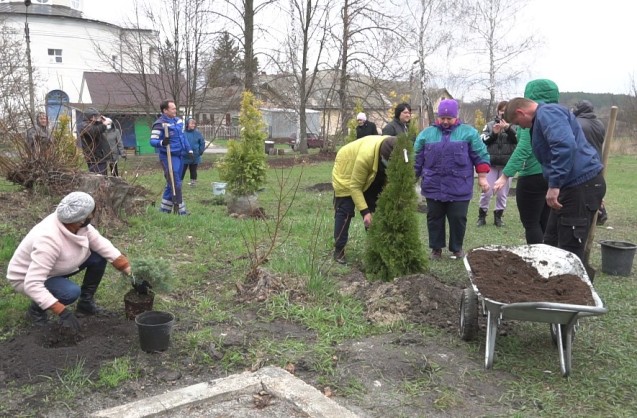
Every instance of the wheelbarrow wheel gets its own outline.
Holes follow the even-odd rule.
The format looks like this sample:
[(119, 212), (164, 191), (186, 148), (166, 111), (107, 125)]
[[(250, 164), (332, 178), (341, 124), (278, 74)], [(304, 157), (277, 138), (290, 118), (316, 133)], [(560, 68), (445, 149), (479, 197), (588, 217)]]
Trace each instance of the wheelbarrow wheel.
[(479, 328), (478, 325), (478, 306), (479, 304), (478, 297), (471, 287), (463, 290), (460, 302), (459, 335), (463, 341), (472, 341), (476, 336)]

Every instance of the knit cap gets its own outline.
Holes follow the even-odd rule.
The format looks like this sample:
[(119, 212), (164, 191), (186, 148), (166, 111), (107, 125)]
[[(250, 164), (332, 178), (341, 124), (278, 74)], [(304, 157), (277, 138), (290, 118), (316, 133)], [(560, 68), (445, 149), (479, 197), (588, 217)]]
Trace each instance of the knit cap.
[(359, 120), (366, 121), (367, 119), (365, 113), (361, 112), (357, 114), (357, 120)]
[(440, 118), (444, 117), (457, 118), (458, 116), (458, 102), (452, 99), (445, 99), (440, 102), (438, 109), (438, 117)]
[(93, 211), (95, 207), (95, 201), (90, 195), (84, 192), (72, 192), (63, 198), (57, 207), (56, 212), (58, 220), (63, 223), (68, 224), (79, 222), (85, 220)]

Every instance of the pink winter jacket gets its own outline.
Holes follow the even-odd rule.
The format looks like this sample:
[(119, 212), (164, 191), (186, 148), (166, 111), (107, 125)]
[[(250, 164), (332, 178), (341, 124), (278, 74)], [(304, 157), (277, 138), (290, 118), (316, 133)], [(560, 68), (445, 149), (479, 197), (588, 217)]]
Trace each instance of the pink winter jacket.
[(58, 301), (44, 286), (45, 281), (50, 277), (65, 276), (77, 271), (80, 265), (86, 261), (93, 250), (112, 263), (121, 253), (110, 241), (102, 236), (92, 225), (82, 228), (75, 234), (69, 231), (58, 219), (56, 213), (53, 213), (33, 227), (19, 245), (8, 265), (7, 278), (15, 290), (25, 294), (38, 304), (43, 309), (48, 309)]

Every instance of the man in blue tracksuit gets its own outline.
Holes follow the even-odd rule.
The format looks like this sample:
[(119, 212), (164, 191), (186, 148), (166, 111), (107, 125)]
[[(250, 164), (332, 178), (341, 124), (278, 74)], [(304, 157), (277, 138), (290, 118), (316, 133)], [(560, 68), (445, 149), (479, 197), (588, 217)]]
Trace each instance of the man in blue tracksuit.
[[(161, 102), (160, 107), (162, 114), (154, 123), (151, 130), (150, 145), (154, 147), (159, 154), (159, 159), (162, 165), (167, 184), (163, 193), (160, 211), (166, 213), (172, 213), (174, 205), (177, 205), (177, 210), (179, 215), (187, 215), (186, 207), (182, 197), (182, 184), (181, 175), (183, 168), (183, 156), (193, 153), (188, 141), (185, 139), (183, 121), (177, 117), (177, 109), (174, 101), (170, 100), (165, 100)], [(172, 178), (174, 181), (174, 197), (173, 194), (171, 176), (169, 171), (168, 156), (168, 147), (170, 147), (172, 171)], [(168, 127), (168, 138), (165, 137), (165, 127)]]
[(544, 176), (547, 180), (549, 188), (546, 195), (546, 201), (551, 210), (543, 242), (572, 252), (580, 258), (589, 272), (591, 271), (584, 257), (586, 243), (594, 215), (600, 207), (606, 191), (606, 186), (602, 173), (603, 166), (596, 150), (587, 140), (574, 114), (567, 108), (558, 104), (545, 104), (522, 98), (515, 98), (507, 104), (505, 120), (524, 128), (531, 128), (532, 151), (542, 166)]

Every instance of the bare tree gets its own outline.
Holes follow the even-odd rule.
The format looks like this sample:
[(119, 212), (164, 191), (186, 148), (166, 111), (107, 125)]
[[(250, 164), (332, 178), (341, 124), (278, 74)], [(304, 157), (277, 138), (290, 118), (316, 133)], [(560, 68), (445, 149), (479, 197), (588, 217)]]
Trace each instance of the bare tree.
[[(291, 66), (291, 70), (297, 90), (298, 115), (299, 119), (297, 135), (299, 141), (298, 148), (300, 153), (304, 154), (308, 153), (306, 134), (307, 130), (306, 112), (309, 99), (313, 91), (329, 33), (329, 1), (313, 0), (290, 0), (289, 9), (291, 20), (291, 28), (286, 47)], [(312, 50), (310, 55), (310, 46), (314, 46)]]
[(277, 2), (277, 0), (265, 0), (261, 1), (249, 0), (225, 0), (225, 1), (231, 12), (219, 11), (215, 12), (221, 17), (227, 20), (242, 35), (235, 37), (241, 45), (244, 52), (244, 57), (243, 61), (244, 67), (244, 89), (254, 93), (255, 87), (255, 76), (257, 72), (258, 62), (256, 57), (254, 48), (255, 26), (255, 16), (269, 6)]
[[(10, 26), (0, 22), (0, 48), (3, 52), (3, 58), (0, 64), (0, 120), (4, 129), (14, 132), (24, 129), (26, 124), (30, 124), (29, 111), (29, 99), (28, 95), (29, 87), (28, 74), (24, 59), (24, 45), (19, 32)], [(3, 139), (6, 135), (1, 135)]]
[[(170, 0), (160, 7), (147, 3), (139, 4), (135, 2), (133, 18), (127, 23), (133, 29), (122, 29), (120, 37), (121, 47), (120, 54), (122, 58), (119, 62), (113, 62), (110, 53), (96, 42), (96, 50), (102, 61), (109, 64), (112, 70), (120, 75), (120, 80), (134, 97), (138, 105), (149, 115), (157, 113), (158, 94), (164, 98), (173, 98), (179, 106), (184, 108), (187, 115), (195, 115), (206, 91), (205, 69), (203, 64), (209, 62), (209, 52), (213, 39), (206, 30), (207, 26), (215, 22), (210, 21), (212, 0)], [(140, 29), (144, 26), (150, 26), (154, 30)]]
[(489, 93), (488, 114), (495, 113), (496, 97), (499, 92), (516, 82), (523, 70), (521, 63), (516, 59), (538, 45), (538, 39), (531, 34), (514, 33), (514, 29), (519, 32), (521, 26), (516, 24), (516, 18), (527, 5), (526, 0), (468, 0), (464, 14), (469, 29), (468, 40), (465, 44), (470, 46), (469, 51), (472, 57), (472, 65), (474, 74), (472, 83), (478, 85)]
[(432, 88), (433, 75), (431, 61), (441, 50), (447, 50), (447, 55), (453, 39), (452, 32), (455, 26), (451, 23), (459, 11), (444, 0), (417, 0), (408, 4), (410, 12), (414, 19), (415, 25), (417, 58), (413, 64), (418, 67), (419, 93), (421, 103), (418, 104), (422, 112), (426, 112), (430, 124), (434, 119), (433, 101), (429, 94)]
[(365, 104), (365, 95), (359, 95), (352, 99), (348, 86), (354, 72), (365, 74), (367, 78), (358, 77), (358, 83), (367, 84), (368, 92), (376, 91), (379, 86), (369, 82), (384, 77), (390, 79), (392, 75), (388, 68), (388, 63), (393, 58), (386, 55), (387, 50), (386, 46), (397, 45), (400, 38), (394, 31), (400, 21), (395, 16), (378, 9), (378, 3), (370, 0), (344, 0), (340, 12), (340, 27), (336, 28), (333, 38), (339, 51), (338, 72), (339, 70), (338, 84), (336, 88), (341, 110), (339, 125), (342, 134), (346, 136), (347, 128), (348, 114), (353, 107), (356, 98)]

